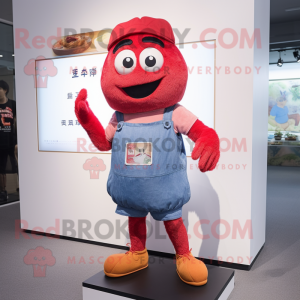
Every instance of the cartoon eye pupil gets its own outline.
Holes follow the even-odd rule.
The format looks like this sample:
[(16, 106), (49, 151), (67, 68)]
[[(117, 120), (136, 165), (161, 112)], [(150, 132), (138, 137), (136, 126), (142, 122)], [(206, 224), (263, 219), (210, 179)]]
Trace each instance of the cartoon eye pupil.
[(44, 67), (42, 68), (45, 70), (48, 68)]
[(155, 66), (156, 62), (156, 60), (154, 56), (148, 56), (147, 58), (146, 56), (145, 63), (148, 67), (151, 67)]
[(123, 66), (126, 68), (131, 68), (133, 66), (134, 62), (132, 58), (130, 57), (125, 57), (123, 61)]
[(37, 70), (38, 70), (38, 67), (34, 68)]
[(42, 260), (45, 260), (47, 258), (43, 257), (42, 256)]
[(37, 257), (34, 257), (34, 260), (37, 260)]

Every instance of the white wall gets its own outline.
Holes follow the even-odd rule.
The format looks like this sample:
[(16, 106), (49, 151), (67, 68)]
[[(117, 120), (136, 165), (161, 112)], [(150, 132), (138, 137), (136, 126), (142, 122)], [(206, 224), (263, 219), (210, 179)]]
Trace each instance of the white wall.
[[(251, 256), (254, 257), (260, 249), (265, 240), (265, 235), (266, 197), (267, 165), (267, 148), (266, 135), (268, 108), (268, 85), (269, 70), (266, 66), (260, 70), (260, 74), (254, 73), (253, 82), (253, 87), (254, 91), (253, 98), (253, 126), (252, 139), (253, 143), (252, 162), (252, 191), (251, 212), (251, 216), (253, 223), (253, 241), (251, 244)], [(261, 28), (262, 44), (261, 50), (255, 47), (254, 56), (254, 64), (260, 66), (264, 65), (269, 58), (269, 35), (269, 11), (270, 3), (266, 1), (255, 0), (255, 19), (254, 24), (255, 28)]]
[[(83, 2), (67, 0), (63, 1), (53, 0), (46, 6), (45, 1), (31, 0), (14, 0), (14, 28), (27, 28), (30, 34), (29, 41), (38, 34), (46, 38), (56, 33), (57, 27), (74, 29), (87, 28), (94, 30), (105, 28), (112, 28), (117, 24), (135, 17), (149, 16), (167, 19), (172, 26), (182, 32), (187, 28), (191, 28), (184, 42), (197, 41), (202, 31), (208, 28), (216, 28), (216, 33), (207, 34), (205, 40), (217, 39), (216, 66), (221, 68), (216, 77), (216, 130), (222, 140), (222, 149), (231, 143), (230, 150), (222, 152), (218, 168), (212, 172), (201, 174), (195, 167), (195, 161), (188, 159), (190, 166), (188, 174), (192, 190), (192, 199), (184, 208), (184, 215), (190, 236), (190, 244), (194, 255), (208, 258), (232, 261), (248, 265), (264, 242), (265, 220), (264, 210), (259, 215), (255, 212), (265, 206), (265, 169), (261, 174), (259, 165), (266, 165), (265, 147), (262, 143), (262, 135), (266, 135), (267, 127), (261, 127), (261, 132), (256, 139), (256, 132), (259, 126), (254, 124), (258, 117), (263, 118), (258, 122), (262, 125), (267, 122), (267, 114), (258, 112), (260, 106), (255, 101), (256, 94), (260, 91), (265, 94), (264, 85), (268, 86), (268, 79), (265, 75), (268, 69), (268, 59), (262, 60), (268, 53), (267, 46), (269, 25), (267, 21), (269, 13), (269, 0), (265, 0), (263, 4), (253, 0), (217, 0), (179, 1), (165, 2), (154, 0), (146, 4), (140, 1), (116, 1), (110, 2), (87, 0)], [(23, 69), (29, 59), (42, 55), (46, 57), (52, 57), (52, 51), (49, 47), (27, 49), (23, 45), (15, 50), (19, 146), (21, 206), (21, 217), (28, 222), (29, 230), (39, 225), (44, 230), (50, 226), (54, 226), (55, 220), (72, 219), (77, 225), (79, 219), (88, 219), (94, 226), (99, 219), (109, 219), (114, 224), (127, 220), (114, 214), (115, 206), (106, 192), (106, 182), (108, 171), (101, 174), (100, 180), (90, 180), (82, 167), (85, 161), (93, 155), (86, 153), (75, 154), (38, 152), (37, 137), (36, 102), (32, 78), (24, 74)], [(238, 35), (239, 42), (242, 29), (246, 29), (251, 36), (256, 26), (260, 27), (264, 47), (256, 53), (252, 47), (239, 48), (240, 43), (230, 49), (220, 46), (219, 34), (225, 28), (232, 28)], [(172, 253), (173, 249), (169, 239), (160, 239), (157, 234), (150, 237), (147, 244), (148, 249)], [(247, 221), (253, 222), (254, 238), (249, 239), (247, 234), (243, 239), (239, 234), (234, 238), (234, 229), (238, 223), (243, 227)], [(227, 225), (228, 235), (218, 238), (212, 236), (212, 224), (220, 219)], [(238, 75), (233, 72), (235, 67), (250, 67), (253, 71), (256, 63), (261, 64), (261, 72), (259, 76), (243, 72)], [(112, 236), (108, 240), (98, 238), (91, 229), (92, 239), (113, 244), (125, 245), (126, 241), (125, 237)], [(209, 238), (203, 240), (193, 232), (194, 224), (200, 219), (209, 221), (200, 228), (200, 233), (209, 234)], [(244, 138), (248, 147), (239, 151), (232, 146), (235, 138), (239, 142)], [(97, 157), (102, 158), (109, 170), (110, 164), (110, 155), (98, 153)], [(232, 35), (226, 33), (224, 40), (228, 45), (232, 40)], [(267, 105), (267, 98), (261, 97), (262, 109)], [(161, 234), (165, 234), (162, 223), (155, 223), (161, 226)], [(225, 67), (230, 67), (230, 74), (226, 74)], [(225, 232), (225, 226), (221, 225), (221, 234)], [(263, 183), (257, 184), (251, 181), (255, 179)], [(77, 237), (85, 238), (76, 232)]]
[(269, 78), (270, 80), (279, 79), (287, 79), (300, 78), (300, 63), (291, 63), (287, 64), (283, 64), (283, 66), (281, 67), (276, 66), (278, 65), (270, 65), (269, 68)]

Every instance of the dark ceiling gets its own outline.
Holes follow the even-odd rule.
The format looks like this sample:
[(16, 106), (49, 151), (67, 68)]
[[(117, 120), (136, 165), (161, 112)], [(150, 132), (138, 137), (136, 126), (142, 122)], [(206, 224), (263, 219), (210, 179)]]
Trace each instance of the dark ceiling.
[(13, 21), (12, 10), (12, 0), (0, 0), (0, 19), (4, 19), (4, 20), (12, 22)]
[(284, 49), (291, 49), (300, 48), (300, 0), (271, 0), (270, 25), (270, 50), (273, 51)]
[[(271, 3), (270, 8), (271, 8), (270, 15), (270, 23), (279, 23), (295, 21), (300, 21), (300, 0), (270, 0)], [(294, 8), (298, 8), (298, 10), (288, 11), (285, 10), (288, 9), (292, 9)], [(265, 0), (260, 0), (263, 1)]]

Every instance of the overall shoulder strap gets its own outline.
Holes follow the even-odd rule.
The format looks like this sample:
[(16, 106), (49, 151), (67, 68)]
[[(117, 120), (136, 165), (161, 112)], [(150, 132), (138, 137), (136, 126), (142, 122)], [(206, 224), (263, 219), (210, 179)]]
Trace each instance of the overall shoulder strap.
[(115, 112), (117, 119), (118, 123), (122, 121), (124, 121), (124, 117), (123, 113), (121, 113), (117, 111), (115, 111)]
[(175, 107), (175, 105), (165, 108), (164, 115), (163, 114), (163, 118), (164, 122), (166, 120), (172, 120), (172, 117), (173, 111)]

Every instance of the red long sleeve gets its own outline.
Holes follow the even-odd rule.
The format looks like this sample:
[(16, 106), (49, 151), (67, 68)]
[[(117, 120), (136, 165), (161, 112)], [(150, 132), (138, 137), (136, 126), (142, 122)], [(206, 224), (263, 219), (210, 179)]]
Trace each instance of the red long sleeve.
[(75, 102), (75, 113), (79, 122), (88, 134), (95, 147), (101, 151), (109, 151), (112, 147), (111, 142), (107, 141), (105, 134), (105, 130), (100, 122), (89, 107), (87, 100), (86, 102), (87, 97), (87, 93), (86, 89), (82, 89), (78, 95)]

